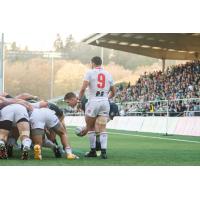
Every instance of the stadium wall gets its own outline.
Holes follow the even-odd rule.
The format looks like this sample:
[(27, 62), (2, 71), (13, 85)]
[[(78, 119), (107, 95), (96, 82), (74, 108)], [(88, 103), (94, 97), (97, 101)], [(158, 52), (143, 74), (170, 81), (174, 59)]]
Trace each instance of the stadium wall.
[[(133, 131), (142, 132), (157, 133), (166, 134), (164, 133), (172, 134), (181, 135), (200, 136), (200, 117), (115, 117), (114, 120), (110, 121), (107, 126), (110, 129), (122, 130)], [(68, 116), (66, 117), (65, 118), (65, 122), (67, 126), (85, 126), (84, 116)]]

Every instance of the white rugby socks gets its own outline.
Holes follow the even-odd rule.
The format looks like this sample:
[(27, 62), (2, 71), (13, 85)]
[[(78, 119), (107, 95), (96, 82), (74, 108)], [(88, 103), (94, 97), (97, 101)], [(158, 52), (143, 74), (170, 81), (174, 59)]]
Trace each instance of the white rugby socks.
[(25, 149), (29, 150), (32, 142), (30, 138), (24, 138), (22, 141), (22, 145), (24, 146), (23, 149)]
[(71, 147), (66, 147), (65, 150), (66, 154), (72, 154), (72, 150)]
[(5, 145), (5, 142), (2, 140), (0, 140), (0, 145)]
[(90, 144), (90, 148), (93, 149), (97, 148), (96, 147), (96, 133), (93, 131), (89, 131), (88, 134)]
[(107, 132), (102, 132), (101, 134), (100, 132), (100, 137), (101, 149), (107, 149), (107, 144), (108, 136)]

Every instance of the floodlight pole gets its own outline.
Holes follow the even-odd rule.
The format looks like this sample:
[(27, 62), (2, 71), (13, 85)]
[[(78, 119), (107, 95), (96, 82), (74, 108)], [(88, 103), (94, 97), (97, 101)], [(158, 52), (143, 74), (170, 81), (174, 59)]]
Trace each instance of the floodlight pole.
[(1, 45), (0, 60), (0, 92), (4, 92), (4, 33), (2, 33), (1, 41)]
[(101, 54), (102, 64), (103, 66), (104, 56), (104, 49), (105, 48), (101, 47)]
[(51, 84), (50, 88), (51, 88), (50, 98), (53, 99), (54, 91), (54, 57), (52, 54), (51, 59)]

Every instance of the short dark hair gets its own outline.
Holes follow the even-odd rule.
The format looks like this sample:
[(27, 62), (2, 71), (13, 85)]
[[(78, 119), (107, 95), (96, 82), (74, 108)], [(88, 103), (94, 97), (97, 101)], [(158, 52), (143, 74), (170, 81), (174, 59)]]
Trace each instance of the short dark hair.
[(70, 92), (68, 93), (64, 96), (64, 100), (68, 100), (77, 96), (72, 92)]
[(102, 59), (100, 57), (96, 56), (92, 58), (91, 61), (93, 63), (98, 66), (102, 65)]

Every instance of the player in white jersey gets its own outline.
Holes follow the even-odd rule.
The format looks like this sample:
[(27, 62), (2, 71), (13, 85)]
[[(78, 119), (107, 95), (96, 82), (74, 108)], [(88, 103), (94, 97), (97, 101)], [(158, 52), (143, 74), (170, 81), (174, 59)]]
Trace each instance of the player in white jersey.
[(85, 157), (96, 157), (96, 132), (100, 132), (101, 154), (101, 158), (106, 160), (107, 156), (106, 152), (107, 148), (107, 140), (108, 136), (106, 130), (106, 124), (109, 117), (110, 106), (108, 99), (112, 98), (115, 94), (115, 89), (113, 81), (111, 74), (106, 71), (102, 66), (102, 62), (101, 58), (96, 56), (91, 59), (91, 65), (92, 69), (87, 72), (84, 78), (83, 84), (79, 94), (79, 100), (82, 98), (85, 92), (86, 88), (88, 88), (89, 95), (88, 102), (85, 109), (85, 118), (90, 144), (91, 151)]
[(16, 125), (19, 131), (20, 137), (21, 140), (24, 147), (22, 152), (22, 156), (21, 159), (26, 160), (24, 159), (28, 159), (28, 152), (30, 148), (31, 142), (30, 137), (29, 139), (30, 134), (29, 121), (29, 117), (27, 112), (27, 108), (32, 109), (31, 105), (30, 105), (26, 102), (20, 101), (13, 99), (9, 100), (12, 101), (16, 101), (17, 104), (14, 104), (8, 105), (2, 108), (0, 112), (0, 159), (7, 159), (7, 154), (6, 145), (5, 147), (8, 137), (10, 130), (11, 132), (12, 126)]
[(72, 153), (71, 147), (70, 147), (68, 135), (65, 128), (56, 115), (54, 111), (49, 109), (50, 108), (43, 108), (39, 109), (34, 109), (30, 116), (31, 130), (31, 136), (33, 141), (34, 147), (34, 155), (35, 159), (40, 160), (42, 159), (41, 149), (43, 141), (44, 131), (47, 127), (49, 131), (53, 131), (57, 134), (59, 135), (61, 142), (66, 153), (66, 155), (67, 159), (72, 160), (77, 159), (78, 157)]

